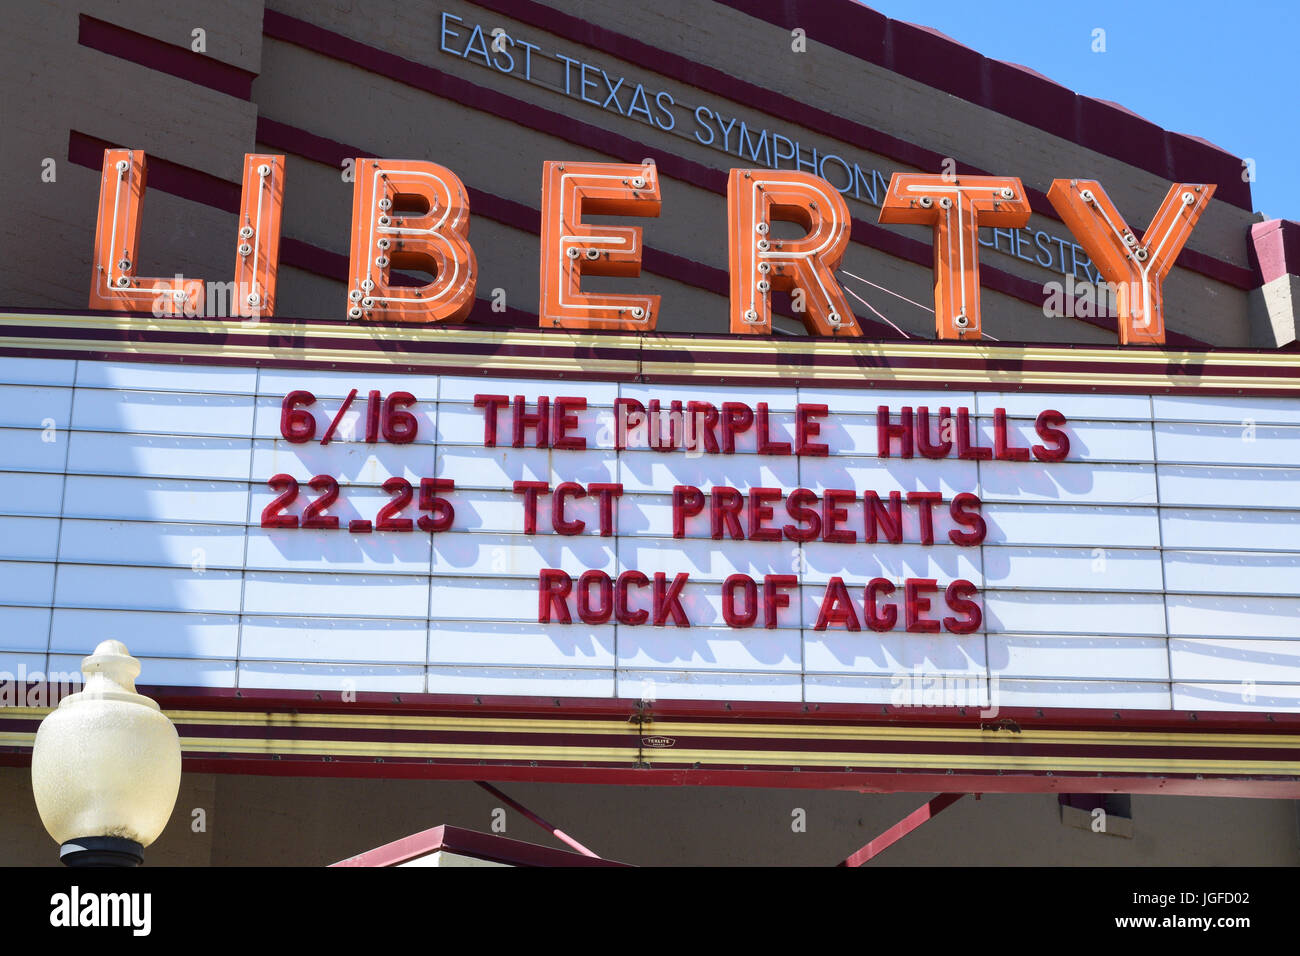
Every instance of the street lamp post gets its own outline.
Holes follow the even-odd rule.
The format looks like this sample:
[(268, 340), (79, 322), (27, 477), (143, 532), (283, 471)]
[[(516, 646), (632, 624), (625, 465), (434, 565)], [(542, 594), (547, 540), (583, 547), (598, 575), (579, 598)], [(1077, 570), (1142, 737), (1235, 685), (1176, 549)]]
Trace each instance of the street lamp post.
[(63, 699), (38, 727), (32, 754), (32, 784), (37, 807), (45, 828), (61, 846), (60, 858), (68, 866), (137, 866), (143, 861), (143, 850), (158, 838), (171, 815), (179, 788), (182, 761), (177, 730), (153, 700), (136, 693), (134, 683), (141, 666), (120, 641), (106, 640), (81, 662), (87, 681), (84, 689)]

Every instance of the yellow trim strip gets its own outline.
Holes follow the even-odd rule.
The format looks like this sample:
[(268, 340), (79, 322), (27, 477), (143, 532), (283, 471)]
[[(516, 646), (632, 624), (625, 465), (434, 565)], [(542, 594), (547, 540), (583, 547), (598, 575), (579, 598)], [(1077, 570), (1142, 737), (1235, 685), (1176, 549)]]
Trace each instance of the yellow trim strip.
[[(688, 366), (663, 362), (554, 356), (513, 356), (495, 354), (478, 356), (456, 355), (457, 364), (467, 369), (495, 368), (520, 373), (538, 372), (595, 373), (611, 377), (631, 375), (679, 375), (684, 373), (706, 378), (751, 379), (790, 374), (807, 381), (832, 381), (855, 377), (903, 385), (933, 382), (937, 375), (948, 381), (977, 385), (989, 383), (991, 375), (984, 369), (932, 368), (870, 368), (824, 366), (792, 368), (780, 366), (693, 363)], [(1252, 392), (1273, 389), (1300, 389), (1300, 378), (1268, 376), (1176, 375), (1056, 372), (1048, 370), (1002, 370), (994, 373), (999, 383), (1066, 387), (1089, 386), (1113, 386), (1145, 389), (1182, 388), (1204, 385)], [(285, 350), (251, 345), (135, 342), (105, 342), (100, 340), (54, 339), (0, 336), (0, 347), (48, 350), (57, 352), (112, 351), (144, 356), (200, 356), (271, 362), (285, 357)], [(424, 355), (389, 351), (362, 351), (295, 348), (291, 354), (295, 360), (331, 363), (354, 361), (376, 365), (403, 366), (438, 360), (436, 352)]]
[[(633, 334), (598, 335), (566, 330), (516, 330), (500, 331), (449, 329), (436, 326), (376, 327), (268, 320), (252, 323), (117, 315), (91, 316), (0, 312), (4, 320), (42, 328), (138, 330), (209, 333), (222, 339), (209, 344), (114, 343), (114, 349), (144, 354), (171, 353), (281, 358), (285, 350), (230, 344), (231, 339), (269, 334), (309, 335), (345, 344), (351, 341), (392, 343), (451, 340), (468, 344), (538, 347), (570, 347), (631, 351), (635, 355), (625, 360), (611, 359), (580, 360), (551, 357), (482, 356), (481, 363), (527, 368), (575, 367), (590, 370), (637, 365), (640, 358), (672, 350), (780, 357), (794, 355), (888, 360), (894, 358), (927, 359), (973, 358), (1025, 362), (1094, 362), (1113, 365), (1158, 363), (1185, 367), (1192, 364), (1208, 369), (1230, 366), (1294, 370), (1299, 363), (1292, 353), (1161, 351), (978, 344), (947, 347), (926, 342), (876, 343), (848, 340), (794, 338), (778, 342), (745, 336), (694, 338), (666, 335), (649, 339)], [(39, 347), (66, 350), (106, 347), (101, 340), (56, 340), (16, 336), (0, 340), (14, 347)], [(998, 374), (999, 379), (1100, 385), (1092, 376), (1046, 372)], [(771, 373), (771, 369), (731, 363), (690, 364), (693, 375), (727, 374), (751, 376)], [(1112, 375), (1109, 380), (1129, 384), (1191, 384), (1202, 376)], [(410, 364), (412, 358), (400, 352), (350, 350), (348, 354), (392, 364)], [(874, 368), (872, 377), (903, 382), (916, 377), (914, 370)], [(801, 377), (827, 378), (854, 372), (852, 368), (799, 368)], [(295, 357), (338, 361), (340, 350), (293, 349)], [(1259, 388), (1259, 379), (1210, 374), (1214, 381), (1244, 388)], [(981, 370), (945, 370), (945, 376), (968, 381), (987, 381)], [(646, 368), (682, 373), (683, 368), (675, 363), (651, 362)], [(1292, 375), (1275, 381), (1300, 386)]]
[(804, 766), (871, 767), (908, 767), (922, 769), (1038, 769), (1109, 772), (1200, 773), (1247, 775), (1257, 774), (1295, 776), (1300, 775), (1300, 761), (1269, 761), (1245, 762), (1230, 760), (1139, 758), (947, 754), (862, 754), (847, 752), (802, 752), (703, 750), (673, 750), (642, 752), (642, 759), (650, 762), (679, 763)]
[[(11, 337), (0, 337), (0, 346), (74, 352), (87, 351), (110, 351), (146, 355), (214, 356), (235, 359), (273, 360), (286, 358), (286, 350), (244, 345), (227, 344), (215, 345), (183, 343), (106, 342), (99, 340), (46, 339)], [(458, 365), (467, 368), (498, 368), (578, 372), (602, 372), (609, 375), (635, 374), (639, 366), (636, 360), (614, 360), (590, 358), (506, 356), (494, 355), (479, 356), (441, 356), (455, 358)], [(410, 365), (440, 358), (435, 354), (424, 356), (402, 352), (348, 351), (294, 348), (291, 356), (296, 360), (326, 363), (356, 360), (373, 364)]]
[(312, 322), (281, 322), (273, 318), (257, 322), (213, 321), (201, 317), (187, 318), (146, 317), (121, 315), (89, 316), (12, 313), (0, 310), (0, 318), (7, 322), (17, 321), (39, 328), (47, 327), (193, 333), (197, 332), (224, 336), (297, 335), (309, 334), (316, 337), (336, 339), (393, 342), (434, 341), (440, 338), (452, 338), (468, 344), (498, 345), (503, 344), (551, 347), (616, 348), (641, 348), (641, 336), (624, 334), (598, 335), (569, 330), (502, 330), (447, 329), (435, 325), (383, 326), (365, 326)]
[(1040, 745), (1097, 745), (1202, 747), (1208, 746), (1271, 749), (1300, 749), (1300, 736), (1120, 731), (1069, 731), (1024, 729), (1018, 734), (1003, 729), (883, 727), (863, 728), (839, 725), (816, 725), (814, 734), (797, 725), (744, 725), (693, 723), (680, 724), (664, 721), (653, 721), (646, 725), (643, 734), (669, 736), (721, 736), (766, 739), (803, 738), (872, 741), (908, 741), (918, 743), (1013, 743)]
[[(922, 770), (970, 769), (975, 770), (1043, 770), (1105, 773), (1204, 774), (1239, 776), (1300, 776), (1300, 761), (1243, 761), (1204, 759), (1177, 759), (951, 754), (873, 754), (867, 753), (705, 750), (673, 749), (643, 751), (640, 758), (648, 763), (717, 765), (861, 768), (901, 767)], [(624, 748), (501, 745), (231, 738), (182, 738), (182, 751), (187, 753), (262, 754), (452, 759), (628, 763), (629, 752)], [(0, 746), (30, 746), (35, 734), (0, 733)]]
[[(1111, 385), (1133, 388), (1189, 387), (1208, 383), (1219, 388), (1239, 388), (1245, 390), (1293, 388), (1300, 392), (1300, 379), (1293, 377), (1261, 377), (1202, 375), (1111, 374), (1096, 372), (1061, 372), (1022, 370), (989, 372), (985, 369), (931, 368), (872, 368), (867, 370), (850, 367), (800, 367), (796, 370), (753, 365), (691, 363), (690, 374), (713, 378), (760, 378), (786, 372), (804, 379), (841, 379), (855, 376), (872, 380), (903, 383), (914, 382), (933, 382), (937, 377), (948, 381), (984, 384), (996, 377), (999, 383), (1022, 384), (1026, 383), (1063, 386), (1098, 386)], [(672, 363), (644, 361), (641, 368), (644, 375), (681, 374), (681, 367)]]
[[(720, 737), (772, 740), (804, 739), (873, 742), (952, 743), (987, 743), (1039, 745), (1210, 747), (1246, 749), (1300, 749), (1300, 736), (1130, 731), (1084, 731), (1023, 729), (1019, 734), (1002, 729), (875, 726), (864, 727), (840, 724), (787, 724), (684, 722), (654, 719), (640, 726), (624, 719), (571, 719), (448, 717), (386, 714), (299, 714), (258, 711), (166, 711), (169, 718), (179, 725), (256, 726), (269, 728), (296, 728), (442, 732), (573, 734), (625, 736)], [(39, 719), (49, 712), (48, 708), (14, 708), (0, 709), (0, 719)]]
[(926, 342), (876, 343), (847, 340), (790, 338), (777, 342), (739, 335), (729, 338), (696, 338), (679, 340), (671, 336), (664, 336), (655, 340), (673, 348), (690, 347), (694, 352), (771, 353), (774, 357), (787, 354), (856, 356), (876, 358), (970, 358), (1042, 362), (1055, 361), (1101, 361), (1134, 364), (1151, 363), (1276, 366), (1290, 368), (1300, 364), (1293, 353), (1216, 351), (1212, 353), (1186, 350), (1137, 350), (1035, 346), (1001, 346), (985, 344), (971, 344), (947, 346)]
[(650, 341), (637, 334), (599, 335), (569, 330), (501, 330), (449, 329), (438, 326), (363, 326), (305, 321), (288, 323), (273, 318), (257, 322), (208, 321), (203, 318), (159, 318), (119, 315), (94, 316), (0, 312), (0, 317), (39, 327), (132, 330), (145, 329), (164, 332), (204, 332), (224, 335), (309, 334), (329, 338), (395, 342), (451, 338), (468, 343), (604, 348), (681, 349), (778, 355), (795, 354), (853, 355), (872, 357), (950, 358), (957, 354), (991, 360), (1062, 361), (1096, 360), (1137, 364), (1154, 362), (1293, 367), (1298, 363), (1292, 353), (1221, 351), (1208, 353), (1186, 350), (1135, 350), (975, 344), (948, 346), (927, 342), (877, 343), (846, 339), (791, 339), (779, 341), (743, 335), (702, 339), (660, 334)]

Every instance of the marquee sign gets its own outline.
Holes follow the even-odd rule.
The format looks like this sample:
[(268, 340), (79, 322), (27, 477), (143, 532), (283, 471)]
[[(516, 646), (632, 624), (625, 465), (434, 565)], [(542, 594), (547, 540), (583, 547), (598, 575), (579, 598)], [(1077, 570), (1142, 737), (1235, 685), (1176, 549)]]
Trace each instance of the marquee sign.
[[(1300, 377), (1287, 356), (1046, 348), (749, 339), (749, 355), (710, 339), (439, 329), (415, 352), (402, 330), (313, 322), (153, 319), (147, 332), (106, 316), (24, 315), (1, 340), (7, 458), (0, 480), (6, 585), (0, 596), (7, 668), (74, 670), (87, 632), (126, 636), (182, 727), (191, 761), (216, 769), (292, 759), (275, 772), (357, 772), (623, 780), (621, 768), (679, 768), (716, 782), (769, 767), (749, 782), (926, 788), (926, 775), (958, 768), (979, 789), (1179, 786), (1201, 793), (1293, 786), (1297, 770), (1288, 714), (1300, 711), (1300, 562), (1292, 488), (1300, 472)], [(7, 708), (6, 739), (21, 747), (23, 708)], [(1212, 734), (1197, 757), (1179, 728)], [(728, 710), (756, 724), (712, 726)], [(794, 722), (779, 741), (769, 721)]]
[[(357, 159), (346, 314), (350, 320), (431, 323), (464, 319), (473, 305), (478, 274), (469, 235), (470, 209), (465, 187), (455, 173), (433, 162)], [(849, 242), (850, 215), (843, 195), (824, 179), (802, 170), (732, 169), (728, 189), (731, 331), (742, 335), (771, 332), (771, 291), (789, 291), (810, 335), (863, 335), (834, 274)], [(582, 293), (581, 275), (637, 276), (641, 266), (641, 227), (585, 225), (585, 213), (658, 217), (661, 207), (656, 165), (648, 159), (644, 164), (547, 162), (543, 171), (539, 322), (542, 327), (644, 331), (656, 328), (658, 296)], [(1142, 238), (1138, 239), (1097, 181), (1056, 179), (1047, 196), (1116, 292), (1120, 344), (1165, 342), (1161, 285), (1215, 191), (1214, 185), (1174, 183)], [(979, 227), (1024, 227), (1032, 211), (1018, 177), (894, 174), (880, 211), (880, 222), (929, 225), (933, 230), (936, 337), (980, 341)], [(103, 165), (89, 307), (161, 315), (202, 315), (202, 281), (137, 277), (135, 273), (147, 166), (139, 150), (107, 149)], [(273, 315), (283, 181), (283, 156), (248, 154), (245, 163), (237, 252), (235, 314), (254, 318)], [(404, 267), (428, 270), (433, 281), (415, 288), (397, 286), (392, 271)], [(801, 239), (779, 239), (770, 230), (774, 221), (795, 222), (807, 231)]]
[[(539, 329), (502, 332), (463, 327), (479, 278), (467, 191), (453, 170), (427, 162), (357, 159), (345, 316), (290, 320), (275, 315), (283, 156), (248, 154), (235, 243), (236, 316), (202, 316), (204, 282), (137, 275), (146, 162), (137, 149), (105, 152), (89, 314), (10, 314), (0, 329), (0, 564), (0, 670), (29, 674), (74, 672), (88, 633), (125, 638), (180, 728), (191, 768), (276, 772), (911, 789), (1139, 791), (1300, 796), (1300, 516), (1291, 493), (1300, 474), (1300, 367), (1284, 352), (1165, 352), (1162, 282), (1215, 191), (1212, 185), (1175, 182), (1141, 238), (1094, 180), (1055, 180), (1048, 199), (1118, 293), (1120, 345), (1104, 349), (983, 344), (978, 229), (1023, 227), (1031, 208), (1017, 177), (894, 174), (880, 220), (930, 228), (938, 342), (869, 343), (834, 277), (849, 240), (846, 201), (832, 185), (802, 170), (732, 169), (728, 186), (730, 336), (658, 334), (659, 296), (584, 291), (583, 276), (637, 276), (643, 228), (594, 218), (666, 216), (655, 164), (545, 163), (542, 173)], [(44, 702), (29, 697), (0, 711), (0, 759), (22, 757)], [(810, 338), (771, 338), (772, 295), (796, 298)], [(403, 268), (429, 272), (426, 285), (399, 280)]]

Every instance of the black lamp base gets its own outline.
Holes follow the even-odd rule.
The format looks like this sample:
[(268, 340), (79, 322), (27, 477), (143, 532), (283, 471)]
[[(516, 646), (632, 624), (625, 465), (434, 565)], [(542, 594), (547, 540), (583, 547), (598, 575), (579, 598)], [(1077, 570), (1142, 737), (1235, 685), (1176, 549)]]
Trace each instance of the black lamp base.
[(63, 864), (70, 867), (93, 867), (97, 868), (118, 867), (139, 867), (143, 861), (143, 848), (141, 844), (125, 838), (100, 836), (74, 839), (63, 843), (60, 850), (60, 858)]

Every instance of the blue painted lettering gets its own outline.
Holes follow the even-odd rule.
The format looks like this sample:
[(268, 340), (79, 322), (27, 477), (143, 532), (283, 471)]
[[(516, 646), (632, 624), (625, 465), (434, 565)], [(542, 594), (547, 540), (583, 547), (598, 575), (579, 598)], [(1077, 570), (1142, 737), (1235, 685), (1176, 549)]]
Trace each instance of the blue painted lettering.
[[(780, 169), (782, 159), (792, 159), (795, 155), (795, 145), (793, 141), (787, 137), (780, 134), (774, 133), (772, 137), (772, 145), (773, 167)], [(784, 143), (788, 148), (788, 152), (783, 152), (780, 147), (780, 143)]]
[(1036, 261), (1045, 268), (1049, 268), (1053, 266), (1052, 251), (1046, 242), (1051, 239), (1048, 233), (1040, 230), (1035, 233), (1035, 244), (1040, 251), (1035, 254)]
[(485, 65), (492, 65), (486, 39), (480, 25), (476, 24), (471, 33), (462, 56), (467, 59), (474, 53), (481, 58)]
[(642, 84), (638, 83), (633, 91), (630, 103), (625, 114), (629, 118), (636, 114), (644, 115), (646, 123), (654, 125), (645, 91)]
[(462, 52), (446, 45), (448, 37), (458, 37), (462, 34), (448, 27), (448, 21), (453, 19), (457, 23), (463, 23), (462, 19), (444, 11), (441, 18), (440, 47), (442, 51), (458, 55)]
[(795, 159), (796, 169), (803, 169), (817, 176), (817, 169), (818, 161), (816, 148), (811, 149), (812, 156), (810, 161), (805, 164), (803, 157), (803, 148), (801, 144), (796, 141), (796, 154)]
[(707, 114), (708, 118), (713, 118), (713, 112), (704, 106), (700, 106), (695, 109), (694, 114), (699, 126), (709, 134), (709, 138), (707, 140), (701, 137), (698, 129), (694, 134), (695, 138), (704, 145), (708, 145), (712, 144), (715, 138), (715, 133), (702, 114)]
[(561, 54), (557, 53), (556, 57), (565, 63), (565, 70), (564, 91), (566, 95), (572, 95), (571, 86), (571, 69), (574, 65), (578, 65), (579, 61), (572, 59)]
[(1014, 235), (1014, 250), (1017, 257), (1025, 261), (1032, 263), (1034, 260), (1030, 257), (1023, 254), (1022, 249), (1029, 246), (1029, 238), (1027, 234), (1027, 230), (1021, 229), (1016, 229)]
[(532, 44), (519, 39), (516, 43), (525, 49), (525, 58), (524, 56), (525, 67), (524, 78), (531, 81), (531, 56), (533, 51), (541, 49), (538, 45)]
[(580, 63), (580, 98), (587, 102), (598, 106), (602, 106), (602, 101), (587, 96), (587, 91), (588, 87), (594, 90), (598, 87), (597, 81), (594, 77), (594, 73), (603, 73), (600, 70), (585, 63)]
[(604, 70), (600, 70), (601, 75), (604, 80), (608, 93), (602, 105), (602, 108), (608, 109), (613, 101), (615, 111), (619, 112), (621, 115), (625, 115), (617, 95), (618, 91), (623, 84), (624, 78), (620, 76), (615, 83), (611, 83), (610, 77)]
[(672, 130), (675, 125), (675, 116), (668, 107), (674, 105), (673, 97), (666, 91), (658, 91), (655, 96), (656, 105), (666, 118), (666, 122), (661, 120), (656, 119), (656, 123), (661, 129), (668, 130)]
[(494, 57), (493, 64), (499, 71), (507, 74), (512, 73), (515, 67), (515, 63), (513, 55), (507, 47), (513, 45), (513, 40), (507, 35), (502, 34), (502, 41), (499, 45), (501, 49), (493, 51), (507, 59), (507, 65), (503, 66)]
[(730, 132), (735, 125), (737, 121), (734, 117), (724, 128), (722, 122), (722, 118), (720, 114), (714, 114), (718, 122), (718, 126), (724, 137), (723, 148), (724, 152), (730, 152), (729, 143)]
[[(835, 154), (827, 154), (822, 157), (819, 166), (819, 174), (821, 178), (832, 184), (840, 193), (846, 193), (852, 189), (854, 180), (852, 171), (845, 160)], [(826, 168), (827, 163), (832, 160), (844, 170), (846, 177), (844, 186), (837, 185), (827, 173)]]
[[(754, 162), (761, 162), (765, 166), (772, 166), (768, 142), (768, 131), (764, 128), (757, 139), (750, 141), (748, 135), (749, 131), (743, 120), (740, 125), (737, 155), (744, 158), (746, 146), (750, 147), (749, 159)], [(761, 146), (762, 160), (758, 159)]]

